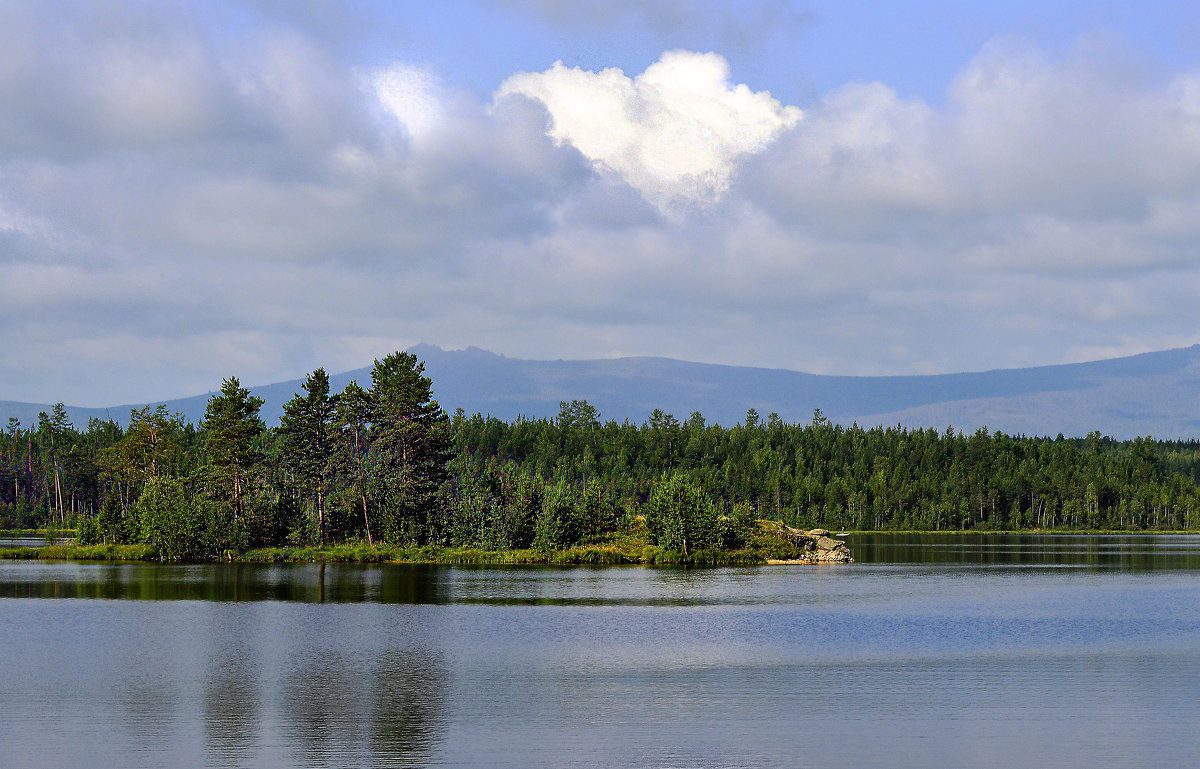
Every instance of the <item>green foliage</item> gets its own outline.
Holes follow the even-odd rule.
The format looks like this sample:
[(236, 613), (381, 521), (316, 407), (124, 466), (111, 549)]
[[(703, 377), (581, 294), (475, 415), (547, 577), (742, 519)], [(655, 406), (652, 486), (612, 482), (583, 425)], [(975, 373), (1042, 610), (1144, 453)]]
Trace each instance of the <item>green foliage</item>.
[(368, 492), (373, 477), (369, 460), (371, 417), (372, 406), (370, 393), (359, 386), (355, 380), (351, 380), (337, 398), (334, 419), (334, 439), (329, 464), (330, 474), (335, 485), (331, 492), (330, 526), (334, 535), (344, 537), (358, 529), (356, 524), (360, 523), (368, 542), (372, 541)]
[(245, 475), (259, 458), (254, 441), (265, 428), (258, 414), (263, 401), (241, 386), (237, 377), (231, 377), (223, 382), (220, 393), (210, 397), (202, 426), (206, 433), (205, 448), (208, 460), (216, 475), (224, 479), (232, 502), (235, 515), (240, 517), (244, 510), (243, 490)]
[(719, 525), (717, 508), (703, 490), (683, 475), (674, 475), (655, 486), (646, 508), (645, 522), (652, 542), (665, 550), (677, 551), (686, 557), (693, 551), (703, 549), (719, 549), (722, 545), (722, 532)]
[(83, 541), (82, 536), (80, 544), (110, 543), (115, 544), (128, 544), (136, 542), (138, 538), (138, 523), (136, 517), (124, 509), (117, 494), (108, 494), (87, 537), (96, 537), (93, 541)]
[(372, 373), (372, 386), (368, 402), (370, 423), (368, 459), (371, 493), (379, 501), (379, 531), (387, 541), (425, 541), (429, 535), (428, 523), (446, 475), (451, 453), (449, 422), (445, 413), (432, 397), (432, 382), (424, 373), (424, 363), (408, 352), (397, 352), (376, 361)]
[(581, 514), (578, 510), (574, 492), (564, 481), (546, 490), (535, 526), (534, 548), (540, 550), (562, 549), (578, 543), (582, 535)]
[(77, 529), (47, 528), (40, 528), (36, 529), (0, 529), (0, 537), (5, 538), (42, 538), (50, 542), (58, 540), (77, 536)]
[(735, 504), (729, 515), (720, 517), (718, 521), (719, 536), (722, 549), (733, 550), (745, 548), (750, 544), (760, 528), (757, 512), (748, 503), (740, 502)]
[(302, 505), (296, 497), (291, 495), (274, 495), (266, 493), (252, 495), (246, 509), (243, 528), (250, 547), (255, 547), (284, 542), (305, 516)]
[(305, 379), (305, 396), (297, 395), (284, 405), (279, 432), (283, 466), (293, 474), (297, 484), (310, 501), (318, 539), (323, 541), (325, 529), (325, 506), (330, 465), (335, 450), (334, 423), (336, 399), (331, 395), (328, 375), (323, 368), (318, 368)]
[(148, 405), (140, 409), (131, 409), (129, 424), (123, 437), (107, 450), (104, 457), (106, 465), (112, 475), (128, 482), (141, 483), (149, 478), (170, 474), (172, 466), (179, 463), (184, 430), (183, 414), (170, 415), (163, 404), (152, 410)]
[(175, 561), (199, 558), (206, 554), (205, 522), (201, 513), (187, 497), (182, 483), (176, 479), (164, 478), (152, 478), (146, 485), (136, 504), (142, 540), (155, 549), (163, 560)]
[(545, 487), (540, 478), (523, 472), (513, 466), (506, 466), (499, 474), (499, 495), (495, 507), (497, 513), (488, 541), (490, 545), (498, 549), (524, 549), (532, 546), (536, 533), (536, 521), (542, 510)]
[(96, 544), (102, 541), (100, 535), (99, 528), (96, 523), (95, 519), (85, 518), (78, 522), (77, 527), (76, 542), (80, 545), (91, 545)]
[(203, 551), (210, 556), (227, 552), (240, 552), (249, 548), (252, 538), (244, 519), (237, 516), (230, 505), (201, 494), (193, 495), (192, 503), (202, 523), (203, 537)]
[(661, 476), (683, 472), (724, 511), (746, 503), (761, 517), (806, 527), (911, 530), (1054, 528), (1184, 530), (1200, 528), (1200, 442), (1116, 441), (1094, 435), (1087, 439), (1035, 438), (980, 431), (967, 436), (950, 430), (841, 427), (817, 412), (809, 425), (787, 425), (775, 415), (759, 421), (755, 415), (730, 429), (708, 424), (696, 413), (681, 425), (668, 414), (653, 412), (648, 425), (608, 422), (581, 432), (567, 413), (554, 420), (519, 420), (509, 423), (476, 415), (455, 422), (455, 440), (460, 454), (479, 466), (495, 461), (537, 476), (550, 486), (564, 479), (578, 488), (602, 487), (616, 507), (638, 512)]

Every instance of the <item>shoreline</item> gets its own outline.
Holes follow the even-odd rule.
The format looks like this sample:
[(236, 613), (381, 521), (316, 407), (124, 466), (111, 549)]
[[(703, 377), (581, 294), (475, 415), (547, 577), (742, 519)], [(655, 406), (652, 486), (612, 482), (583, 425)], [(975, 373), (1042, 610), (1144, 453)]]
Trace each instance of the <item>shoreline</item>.
[[(769, 521), (776, 526), (767, 527), (750, 548), (729, 551), (701, 550), (684, 556), (629, 537), (615, 542), (582, 545), (564, 550), (487, 550), (460, 547), (367, 545), (362, 543), (323, 546), (258, 548), (239, 553), (227, 551), (218, 558), (164, 562), (197, 564), (214, 563), (278, 564), (289, 563), (380, 563), (473, 566), (672, 566), (735, 567), (852, 563), (847, 546), (845, 556), (829, 557), (837, 551), (806, 551), (789, 541), (792, 536), (807, 537), (809, 533)], [(0, 560), (120, 562), (162, 562), (153, 546), (142, 544), (110, 544), (82, 545), (49, 543), (36, 546), (0, 547)], [(1200, 535), (1200, 530), (1084, 530), (1048, 529), (991, 531), (953, 530), (854, 530), (837, 539), (843, 543), (856, 536), (900, 535), (907, 536), (1001, 536), (1027, 535), (1042, 536), (1165, 536)], [(25, 530), (20, 533), (28, 539), (45, 535), (43, 530)], [(56, 530), (59, 539), (66, 530)]]
[[(198, 563), (234, 562), (243, 563), (396, 563), (450, 565), (613, 565), (762, 566), (776, 560), (800, 563), (853, 562), (843, 541), (828, 539), (826, 530), (816, 529), (809, 532), (790, 528), (776, 522), (764, 521), (746, 548), (734, 550), (697, 550), (686, 554), (658, 547), (637, 534), (621, 536), (559, 550), (524, 549), (498, 550), (430, 545), (368, 545), (364, 543), (300, 547), (269, 547), (252, 549), (244, 552), (224, 551), (218, 557), (192, 561)], [(25, 560), (160, 561), (159, 554), (153, 546), (146, 544), (107, 544), (87, 545), (49, 544), (41, 546), (0, 549), (0, 559)]]
[(603, 565), (762, 566), (781, 561), (810, 564), (832, 562), (845, 563), (854, 561), (844, 541), (830, 538), (826, 529), (798, 530), (775, 521), (762, 520), (741, 549), (701, 549), (682, 554), (650, 543), (644, 528), (639, 527), (587, 541), (567, 549), (532, 549), (499, 550), (431, 545), (370, 545), (361, 542), (336, 545), (265, 547), (239, 552), (228, 550), (206, 558), (175, 561), (161, 558), (157, 549), (149, 544), (104, 544), (82, 545), (70, 543), (0, 548), (0, 560), (151, 561), (183, 563), (394, 563), (451, 565)]
[(959, 530), (894, 530), (886, 529), (864, 530), (850, 530), (838, 533), (844, 536), (883, 535), (963, 536), (970, 535), (1004, 535), (1008, 536), (1019, 535), (1200, 535), (1200, 529), (1090, 529), (1049, 528), (1045, 529), (1014, 529), (992, 530), (967, 529)]
[(723, 551), (699, 551), (686, 556), (651, 546), (636, 554), (611, 547), (580, 547), (567, 550), (544, 551), (530, 550), (495, 551), (430, 546), (388, 547), (349, 545), (322, 547), (300, 547), (262, 548), (239, 553), (228, 552), (221, 558), (181, 561), (160, 561), (157, 551), (147, 545), (47, 545), (38, 547), (0, 548), (0, 560), (123, 562), (142, 562), (188, 564), (224, 563), (258, 564), (314, 563), (404, 564), (458, 566), (639, 566), (766, 566), (771, 559), (753, 550)]

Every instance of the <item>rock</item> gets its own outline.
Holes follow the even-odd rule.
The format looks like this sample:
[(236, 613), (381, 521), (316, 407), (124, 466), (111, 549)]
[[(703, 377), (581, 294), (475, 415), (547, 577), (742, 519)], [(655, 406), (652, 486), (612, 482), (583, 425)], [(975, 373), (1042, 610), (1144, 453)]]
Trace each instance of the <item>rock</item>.
[(829, 562), (846, 563), (854, 562), (850, 552), (844, 541), (830, 537), (828, 530), (816, 529), (805, 531), (793, 528), (778, 522), (770, 522), (778, 529), (779, 533), (788, 539), (797, 551), (795, 558), (780, 562), (787, 563), (825, 563)]
[(842, 547), (842, 548), (830, 551), (826, 551), (819, 553), (819, 560), (823, 562), (842, 563), (852, 563), (853, 559), (848, 548)]
[(816, 547), (818, 550), (833, 551), (845, 547), (845, 543), (843, 541), (831, 538), (827, 536), (821, 536), (816, 539)]

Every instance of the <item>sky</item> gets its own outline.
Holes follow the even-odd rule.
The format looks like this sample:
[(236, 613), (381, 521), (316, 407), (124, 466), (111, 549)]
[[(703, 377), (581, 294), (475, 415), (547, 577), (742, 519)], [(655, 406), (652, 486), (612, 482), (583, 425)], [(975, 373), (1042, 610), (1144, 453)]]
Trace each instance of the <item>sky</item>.
[(837, 374), (924, 374), (1076, 362), (1199, 343), (1200, 329), (1200, 7), (1194, 3), (938, 2), (631, 0), (445, 0), (438, 2), (7, 0), (0, 4), (0, 399), (99, 406), (184, 396), (217, 389), (231, 374), (252, 385), (297, 378), (319, 366), (342, 372), (419, 342), (539, 359), (646, 355)]

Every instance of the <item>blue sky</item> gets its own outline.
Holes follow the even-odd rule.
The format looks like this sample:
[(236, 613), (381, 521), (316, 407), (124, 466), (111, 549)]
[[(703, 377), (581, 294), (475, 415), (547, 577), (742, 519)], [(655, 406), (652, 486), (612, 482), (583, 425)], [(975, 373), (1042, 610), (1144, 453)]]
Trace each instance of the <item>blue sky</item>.
[[(1063, 54), (1084, 43), (1122, 48), (1153, 76), (1200, 65), (1200, 11), (1194, 3), (1003, 2), (807, 2), (668, 2), (568, 3), (508, 1), (448, 0), (434, 4), (399, 3), (357, 4), (358, 20), (347, 22), (345, 56), (382, 63), (401, 52), (436, 69), (448, 79), (485, 98), (512, 72), (544, 69), (555, 60), (593, 70), (612, 67), (639, 73), (665, 50), (680, 48), (722, 53), (742, 81), (801, 105), (848, 82), (881, 80), (902, 94), (940, 103), (950, 80), (989, 40), (1008, 38)], [(327, 26), (330, 10), (308, 23)]]
[(1200, 343), (1200, 11), (1194, 3), (751, 2), (451, 0), (439, 3), (225, 2), (10, 2), (0, 5), (0, 277), (7, 299), (0, 304), (0, 398), (94, 405), (184, 395), (211, 389), (231, 373), (253, 383), (297, 377), (317, 366), (351, 368), (418, 341), (538, 358), (651, 355), (846, 374), (923, 373), (1060, 363)]

